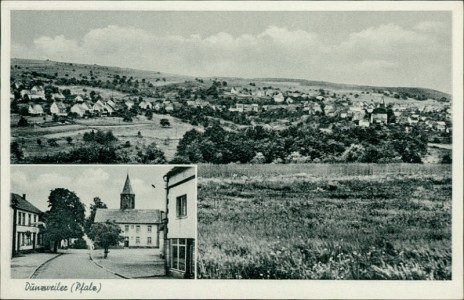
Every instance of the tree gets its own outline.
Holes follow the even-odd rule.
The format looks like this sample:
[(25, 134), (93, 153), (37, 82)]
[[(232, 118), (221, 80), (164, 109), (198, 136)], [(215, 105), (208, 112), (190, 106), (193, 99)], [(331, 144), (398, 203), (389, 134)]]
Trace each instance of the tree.
[(147, 110), (145, 114), (145, 116), (146, 116), (148, 120), (152, 120), (153, 118), (153, 114), (152, 110), (148, 109)]
[(78, 197), (75, 193), (64, 188), (57, 188), (52, 190), (48, 198), (49, 210), (44, 215), (44, 220), (47, 225), (47, 230), (45, 234), (45, 239), (50, 242), (53, 247), (53, 251), (56, 252), (59, 244), (63, 239), (78, 238), (83, 237), (83, 228), (85, 220), (85, 207)]
[(67, 138), (66, 136), (66, 140), (68, 144), (71, 144), (72, 140), (73, 140), (72, 137), (68, 136)]
[(167, 119), (164, 118), (160, 120), (160, 125), (164, 127), (169, 127), (170, 125), (170, 121)]
[(120, 235), (122, 231), (118, 225), (113, 222), (108, 221), (105, 223), (99, 223), (93, 224), (90, 231), (89, 236), (94, 242), (95, 244), (104, 249), (104, 258), (106, 259), (108, 255), (110, 246), (115, 245), (124, 240), (124, 237)]
[(37, 139), (37, 143), (39, 147), (42, 145), (42, 140), (41, 139)]
[(94, 222), (97, 209), (106, 209), (107, 207), (107, 205), (98, 197), (94, 197), (93, 202), (94, 203), (90, 205), (90, 214), (88, 218), (86, 219), (85, 224), (85, 229), (88, 234), (90, 233), (90, 230)]
[(18, 122), (18, 126), (21, 127), (25, 127), (29, 126), (29, 124), (26, 118), (23, 117), (22, 116)]
[(14, 141), (16, 142), (12, 142), (10, 146), (10, 151), (14, 156), (17, 160), (22, 160), (22, 159), (24, 155), (22, 150), (21, 147), (18, 142)]

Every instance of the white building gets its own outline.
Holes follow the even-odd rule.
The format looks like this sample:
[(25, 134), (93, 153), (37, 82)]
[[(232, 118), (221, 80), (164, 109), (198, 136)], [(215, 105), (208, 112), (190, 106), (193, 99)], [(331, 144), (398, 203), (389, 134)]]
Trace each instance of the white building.
[(11, 214), (11, 219), (13, 223), (12, 230), (12, 254), (13, 256), (20, 252), (20, 251), (33, 250), (43, 247), (43, 240), (41, 231), (43, 223), (39, 221), (43, 212), (26, 200), (26, 195), (21, 196), (12, 192), (10, 200)]
[(158, 248), (163, 249), (163, 240), (160, 235), (162, 212), (156, 209), (135, 209), (135, 194), (132, 189), (129, 176), (127, 175), (125, 184), (123, 190), (120, 195), (120, 209), (97, 209), (95, 217), (95, 223), (103, 223), (107, 221), (113, 222), (120, 226), (124, 239), (120, 244), (120, 246), (133, 248), (131, 247)]
[(194, 278), (195, 270), (195, 247), (196, 225), (196, 176), (194, 167), (173, 167), (163, 178), (166, 183), (166, 210), (167, 214), (165, 224), (167, 224), (166, 241), (166, 261), (169, 274), (173, 276), (185, 278)]

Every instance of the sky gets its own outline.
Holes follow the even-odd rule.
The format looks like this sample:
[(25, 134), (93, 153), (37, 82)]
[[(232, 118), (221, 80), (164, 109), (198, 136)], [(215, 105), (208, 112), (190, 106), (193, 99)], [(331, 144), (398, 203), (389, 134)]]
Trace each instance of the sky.
[(64, 188), (74, 191), (86, 208), (87, 215), (94, 197), (99, 197), (109, 208), (120, 209), (120, 197), (128, 172), (135, 195), (135, 209), (156, 209), (165, 210), (165, 184), (162, 178), (173, 166), (107, 166), (103, 165), (87, 166), (35, 166), (31, 165), (25, 166), (19, 166), (11, 165), (11, 192), (21, 195), (25, 194), (28, 201), (43, 211), (48, 210), (48, 197), (54, 188)]
[(452, 88), (452, 50), (451, 13), (446, 11), (334, 12), (268, 12), (116, 11), (13, 11), (11, 15), (11, 57), (32, 58), (133, 68), (196, 76), (269, 77), (283, 77), (369, 85), (425, 87), (450, 93)]

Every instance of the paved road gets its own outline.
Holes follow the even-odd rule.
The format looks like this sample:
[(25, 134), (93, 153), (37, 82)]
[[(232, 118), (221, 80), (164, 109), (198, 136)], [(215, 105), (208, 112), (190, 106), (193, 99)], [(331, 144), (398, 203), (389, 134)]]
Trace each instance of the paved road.
[(88, 253), (67, 253), (56, 258), (47, 263), (38, 270), (33, 278), (52, 279), (121, 279), (121, 278), (98, 267), (89, 258)]

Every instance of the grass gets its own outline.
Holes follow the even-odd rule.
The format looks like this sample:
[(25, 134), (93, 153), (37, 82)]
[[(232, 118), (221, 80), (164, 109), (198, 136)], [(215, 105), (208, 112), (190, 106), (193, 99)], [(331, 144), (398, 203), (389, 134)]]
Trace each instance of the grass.
[[(281, 175), (231, 178), (227, 176), (209, 178), (201, 177), (199, 183), (198, 215), (199, 253), (199, 278), (244, 279), (340, 279), (451, 280), (451, 174), (444, 172), (432, 174), (408, 175), (404, 174), (360, 176), (325, 177), (303, 174), (285, 177)], [(200, 177), (204, 171), (200, 165)]]
[[(62, 151), (69, 151), (75, 146), (83, 144), (82, 138), (84, 133), (93, 130), (99, 130), (106, 131), (111, 130), (118, 139), (118, 143), (122, 145), (128, 141), (133, 145), (130, 150), (135, 153), (137, 152), (136, 145), (140, 148), (155, 142), (164, 153), (167, 159), (170, 160), (174, 157), (178, 142), (187, 131), (191, 130), (194, 126), (183, 122), (173, 117), (165, 115), (154, 114), (152, 120), (148, 120), (143, 116), (139, 116), (131, 123), (124, 123), (120, 117), (105, 117), (89, 119), (76, 119), (75, 124), (63, 124), (53, 123), (45, 124), (41, 123), (42, 126), (29, 127), (25, 128), (13, 127), (11, 129), (12, 141), (17, 141), (20, 143), (26, 158), (31, 157), (42, 156), (55, 153)], [(165, 128), (160, 125), (160, 121), (163, 117), (170, 120), (171, 126)], [(49, 147), (47, 140), (52, 138), (57, 139), (58, 147)], [(66, 137), (71, 137), (73, 141), (70, 145), (66, 141)], [(38, 138), (44, 143), (40, 146), (37, 143)], [(194, 128), (202, 130), (199, 126)], [(137, 135), (140, 131), (141, 136)]]

